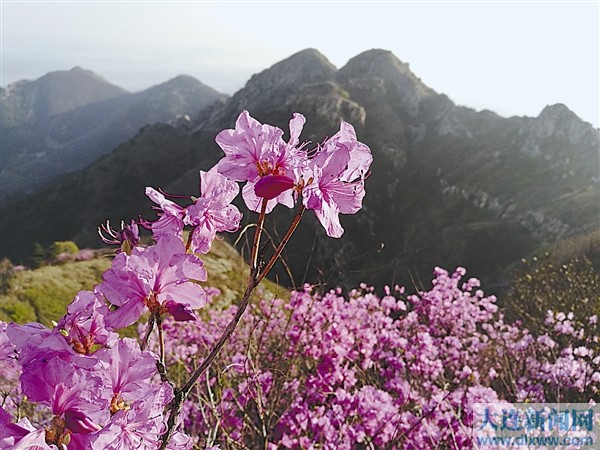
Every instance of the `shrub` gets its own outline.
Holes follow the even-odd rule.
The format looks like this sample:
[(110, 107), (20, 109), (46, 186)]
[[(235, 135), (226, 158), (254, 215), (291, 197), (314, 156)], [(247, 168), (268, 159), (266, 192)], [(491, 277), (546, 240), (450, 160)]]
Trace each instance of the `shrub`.
[(0, 295), (5, 294), (8, 290), (10, 286), (11, 281), (14, 276), (15, 271), (13, 266), (9, 259), (3, 257), (0, 261)]
[(528, 260), (523, 259), (523, 267), (515, 278), (512, 284), (512, 289), (506, 300), (506, 315), (513, 320), (520, 319), (525, 326), (542, 334), (548, 329), (545, 323), (548, 311), (577, 312), (580, 327), (587, 318), (596, 315), (600, 315), (600, 268), (585, 256), (572, 257), (561, 262), (547, 254), (540, 258), (534, 257)]
[[(192, 402), (185, 407), (185, 432), (198, 437), (200, 446), (220, 444), (222, 449), (253, 448), (313, 448), (336, 449), (385, 448), (472, 448), (469, 431), (473, 402), (554, 402), (568, 400), (586, 402), (597, 396), (600, 385), (600, 357), (591, 347), (598, 344), (594, 319), (588, 320), (582, 328), (575, 328), (575, 315), (553, 314), (549, 333), (538, 336), (519, 326), (506, 323), (493, 296), (485, 296), (476, 279), (465, 279), (462, 268), (451, 274), (437, 268), (432, 290), (405, 296), (399, 287), (378, 298), (366, 284), (342, 297), (340, 290), (322, 294), (312, 293), (310, 287), (293, 293), (289, 302), (269, 297), (250, 307), (247, 316), (202, 383), (195, 388)], [(174, 379), (183, 376), (205, 356), (237, 309), (233, 306), (222, 311), (213, 310), (204, 316), (204, 321), (165, 324), (168, 347), (167, 361)]]

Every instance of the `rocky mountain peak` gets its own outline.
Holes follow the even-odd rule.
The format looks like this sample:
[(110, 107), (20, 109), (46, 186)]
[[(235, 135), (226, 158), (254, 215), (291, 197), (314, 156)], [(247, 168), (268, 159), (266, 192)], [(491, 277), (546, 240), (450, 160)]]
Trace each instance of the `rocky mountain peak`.
[(269, 91), (284, 88), (323, 82), (332, 79), (336, 72), (336, 67), (327, 60), (327, 58), (315, 49), (310, 48), (301, 51), (274, 65), (268, 69), (252, 77), (247, 84), (245, 88), (253, 90)]
[(50, 72), (31, 83), (46, 85), (50, 88), (57, 89), (67, 89), (70, 84), (75, 84), (84, 87), (89, 87), (90, 90), (109, 89), (115, 92), (115, 94), (120, 95), (127, 93), (127, 91), (110, 83), (106, 79), (95, 73), (89, 70), (84, 69), (77, 65), (70, 70)]
[(566, 105), (560, 104), (547, 105), (535, 120), (536, 131), (539, 138), (545, 138), (554, 137), (561, 138), (571, 143), (582, 143), (586, 141), (598, 141), (598, 132), (594, 129), (592, 125), (583, 121), (572, 111)]
[(565, 105), (561, 103), (551, 105), (547, 105), (541, 112), (538, 117), (539, 120), (564, 121), (567, 120), (580, 120), (578, 116)]
[(379, 49), (371, 49), (360, 54), (349, 60), (347, 64), (340, 70), (338, 75), (340, 79), (372, 78), (375, 77), (382, 78), (387, 81), (401, 85), (402, 87), (411, 89), (418, 93), (423, 97), (435, 94), (433, 90), (425, 85), (410, 69), (409, 64), (403, 62), (394, 55), (391, 51)]
[[(277, 114), (284, 110), (289, 112), (284, 114), (289, 118), (291, 104), (297, 104), (294, 99), (305, 94), (307, 90), (316, 93), (327, 89), (327, 85), (333, 85), (337, 69), (325, 56), (315, 49), (309, 48), (296, 53), (284, 60), (257, 74), (253, 75), (244, 88), (235, 93), (231, 99), (225, 102), (225, 107), (207, 108), (198, 119), (198, 125), (195, 130), (216, 130), (234, 123), (236, 118), (242, 110), (251, 110), (261, 121), (267, 121), (267, 118)], [(295, 108), (304, 107), (304, 103)], [(274, 105), (279, 107), (274, 112)]]
[(181, 74), (167, 81), (165, 84), (179, 84), (183, 85), (188, 84), (195, 84), (193, 85), (201, 84), (201, 82), (195, 78), (189, 75), (183, 74)]
[(90, 77), (108, 82), (104, 78), (97, 74), (89, 70), (84, 69), (80, 66), (75, 66), (69, 70), (64, 72), (60, 71), (50, 72), (50, 74), (60, 75), (61, 74), (67, 73), (74, 76), (83, 76)]
[(410, 117), (416, 117), (420, 111), (422, 100), (437, 95), (435, 91), (424, 84), (410, 69), (409, 64), (403, 62), (390, 51), (378, 49), (373, 49), (364, 52), (353, 58), (337, 73), (337, 78), (340, 83), (352, 92), (361, 91), (365, 97), (387, 99), (391, 97), (396, 99)]
[(166, 91), (171, 91), (202, 90), (209, 91), (219, 96), (223, 96), (216, 91), (190, 75), (181, 74), (165, 82), (152, 87), (142, 92), (151, 93)]

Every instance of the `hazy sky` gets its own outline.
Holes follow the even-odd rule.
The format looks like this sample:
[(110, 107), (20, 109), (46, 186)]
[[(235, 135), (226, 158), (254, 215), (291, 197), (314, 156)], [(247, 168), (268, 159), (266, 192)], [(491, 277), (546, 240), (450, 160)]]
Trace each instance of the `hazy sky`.
[(389, 49), (404, 62), (429, 86), (460, 104), (478, 109), (490, 109), (504, 116), (519, 115), (537, 116), (546, 104), (564, 103), (582, 118), (599, 127), (600, 1), (534, 2), (375, 2), (191, 2), (53, 1), (1, 0), (1, 86), (19, 79), (34, 79), (49, 71), (69, 69), (77, 65), (95, 72), (112, 82), (132, 91), (140, 90), (183, 73), (191, 75), (219, 90), (230, 94), (242, 87), (251, 75), (307, 47), (318, 48), (336, 67), (341, 67), (352, 57), (371, 48)]

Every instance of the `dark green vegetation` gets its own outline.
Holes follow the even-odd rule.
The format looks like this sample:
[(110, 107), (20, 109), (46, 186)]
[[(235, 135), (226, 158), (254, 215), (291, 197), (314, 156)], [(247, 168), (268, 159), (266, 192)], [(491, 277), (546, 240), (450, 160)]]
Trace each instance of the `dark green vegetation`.
[(523, 260), (511, 284), (510, 292), (504, 302), (509, 319), (522, 321), (525, 327), (534, 330), (544, 330), (548, 310), (566, 313), (572, 312), (583, 321), (594, 315), (600, 316), (600, 230), (592, 233), (563, 241), (550, 248), (542, 255)]
[[(198, 195), (198, 169), (207, 169), (223, 155), (213, 139), (220, 130), (232, 127), (239, 112), (247, 108), (256, 119), (285, 128), (293, 111), (303, 112), (308, 122), (300, 139), (311, 140), (336, 133), (341, 118), (355, 125), (359, 139), (371, 147), (374, 159), (363, 210), (355, 216), (341, 218), (347, 233), (339, 240), (329, 239), (309, 211), (284, 254), (295, 278), (290, 281), (282, 265), (274, 272), (285, 285), (300, 285), (304, 280), (351, 287), (362, 281), (378, 286), (395, 283), (413, 285), (429, 279), (434, 265), (451, 269), (462, 264), (492, 292), (508, 287), (511, 271), (521, 259), (539, 253), (550, 244), (600, 228), (599, 133), (563, 105), (547, 106), (537, 118), (503, 118), (489, 111), (477, 111), (455, 105), (449, 98), (426, 86), (390, 52), (373, 49), (354, 58), (339, 71), (315, 50), (305, 50), (255, 76), (230, 99), (211, 105), (196, 116), (190, 126), (158, 125), (144, 127), (139, 134), (84, 170), (70, 174), (45, 191), (2, 210), (1, 246), (3, 254), (22, 262), (32, 253), (32, 243), (72, 239), (80, 246), (97, 245), (96, 226), (109, 218), (115, 223), (142, 215), (149, 219), (154, 218), (144, 194), (145, 186), (160, 187), (174, 194)], [(284, 233), (294, 212), (282, 208), (270, 217), (269, 233), (275, 240)], [(245, 214), (248, 224), (255, 218)]]
[(141, 126), (170, 121), (179, 126), (186, 126), (188, 122), (186, 115), (194, 115), (208, 105), (225, 96), (189, 76), (179, 76), (167, 82), (136, 93), (128, 93), (91, 72), (78, 68), (63, 72), (53, 72), (33, 81), (21, 81), (10, 85), (1, 92), (2, 112), (0, 125), (2, 129), (2, 157), (0, 179), (2, 186), (2, 201), (13, 201), (24, 193), (31, 193), (68, 172), (81, 169), (108, 153), (116, 146), (135, 135)]

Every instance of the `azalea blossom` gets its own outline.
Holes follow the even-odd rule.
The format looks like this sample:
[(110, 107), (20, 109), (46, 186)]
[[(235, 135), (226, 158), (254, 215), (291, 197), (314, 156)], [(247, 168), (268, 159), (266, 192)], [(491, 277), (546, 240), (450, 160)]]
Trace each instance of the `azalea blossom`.
[(119, 308), (108, 314), (105, 320), (107, 327), (112, 330), (127, 326), (139, 319), (143, 312), (147, 310), (159, 315), (170, 313), (177, 320), (195, 320), (193, 310), (204, 306), (206, 302), (206, 293), (196, 282), (206, 281), (207, 277), (203, 262), (196, 255), (186, 254), (182, 241), (177, 237), (166, 235), (153, 246), (146, 248), (134, 248), (130, 256), (122, 252), (114, 258), (112, 267), (103, 274), (104, 282), (98, 286), (98, 291), (103, 294), (110, 303)]
[(120, 230), (116, 230), (111, 227), (109, 220), (98, 228), (98, 233), (103, 242), (109, 245), (117, 245), (121, 248), (116, 251), (119, 252), (125, 249), (130, 249), (138, 245), (140, 240), (138, 224), (133, 219), (129, 225), (127, 225), (122, 221)]
[(158, 448), (158, 438), (162, 429), (162, 414), (156, 415), (156, 412), (146, 404), (145, 400), (140, 400), (130, 409), (117, 411), (102, 430), (93, 437), (92, 449), (97, 450), (146, 449), (154, 449)]
[(239, 194), (239, 186), (235, 182), (228, 179), (214, 168), (207, 172), (200, 171), (200, 187), (201, 197), (196, 199), (194, 203), (186, 208), (183, 223), (194, 227), (192, 234), (192, 251), (200, 253), (208, 253), (217, 232), (233, 232), (238, 229), (242, 215), (238, 208), (230, 203)]
[(213, 167), (209, 172), (200, 171), (200, 190), (201, 194), (200, 198), (189, 197), (195, 202), (187, 207), (183, 207), (168, 199), (160, 192), (150, 187), (146, 187), (146, 195), (159, 206), (154, 207), (159, 211), (159, 219), (153, 222), (142, 221), (142, 225), (152, 230), (154, 238), (158, 240), (165, 236), (177, 236), (181, 238), (185, 224), (193, 227), (190, 243), (190, 248), (193, 252), (205, 254), (209, 252), (216, 233), (225, 231), (233, 232), (238, 229), (242, 215), (238, 208), (230, 203), (239, 194), (239, 186), (233, 181), (222, 175)]
[(109, 314), (109, 310), (105, 303), (100, 299), (96, 293), (89, 291), (80, 291), (75, 297), (71, 304), (67, 307), (67, 313), (58, 323), (56, 328), (65, 339), (70, 346), (78, 353), (88, 355), (92, 353), (100, 346), (110, 346), (116, 342), (118, 338), (117, 334), (107, 330), (104, 323), (105, 317)]
[(142, 351), (139, 345), (135, 340), (128, 338), (122, 338), (112, 348), (101, 349), (95, 355), (101, 362), (101, 369), (96, 370), (105, 380), (106, 398), (110, 398), (109, 411), (113, 414), (122, 409), (129, 409), (130, 405), (139, 399), (148, 397), (155, 390), (155, 386), (149, 383), (151, 379), (157, 372), (156, 364), (157, 356), (148, 351)]
[[(283, 139), (283, 132), (280, 128), (258, 122), (247, 111), (243, 111), (237, 119), (235, 129), (228, 129), (219, 133), (216, 138), (217, 144), (223, 149), (225, 156), (217, 165), (218, 171), (229, 179), (242, 182), (248, 181), (242, 192), (243, 197), (248, 208), (259, 212), (263, 197), (269, 200), (267, 204), (267, 212), (271, 211), (278, 202), (292, 208), (294, 202), (291, 190), (296, 180), (294, 171), (306, 163), (306, 152), (302, 151), (299, 145), (299, 136), (306, 120), (303, 115), (295, 113), (289, 123), (290, 133), (290, 140), (286, 143)], [(258, 189), (254, 189), (259, 181)]]
[(316, 216), (325, 229), (328, 236), (338, 238), (342, 235), (344, 231), (339, 220), (339, 214), (354, 214), (360, 210), (365, 193), (364, 184), (372, 158), (370, 148), (357, 140), (354, 128), (346, 122), (341, 122), (340, 131), (322, 145), (318, 152), (309, 162), (308, 170), (303, 172), (302, 177), (308, 183), (302, 188), (303, 203), (306, 208), (314, 211)]
[(167, 199), (162, 193), (151, 187), (146, 187), (145, 193), (158, 207), (152, 207), (158, 211), (159, 219), (153, 222), (142, 220), (141, 223), (144, 227), (152, 230), (153, 237), (157, 240), (164, 236), (177, 236), (181, 238), (184, 225), (183, 219), (185, 215), (184, 208), (172, 201)]
[(45, 429), (37, 429), (25, 418), (16, 423), (11, 423), (11, 416), (0, 405), (0, 448), (9, 450), (21, 448), (25, 449), (29, 448), (52, 449), (45, 441)]
[[(172, 399), (172, 390), (165, 383), (152, 391), (140, 396), (132, 403), (131, 407), (121, 408), (114, 412), (102, 430), (90, 437), (92, 443), (91, 448), (95, 450), (156, 449), (160, 446), (160, 436), (165, 430), (163, 419), (163, 409)], [(167, 449), (190, 449), (192, 443), (190, 439), (182, 433), (177, 432)], [(131, 380), (135, 379), (135, 375)]]
[[(45, 439), (48, 444), (53, 444), (59, 446), (71, 440), (74, 435), (88, 435), (101, 429), (100, 423), (108, 418), (107, 402), (101, 397), (102, 387), (102, 379), (89, 371), (67, 364), (57, 356), (47, 360), (39, 360), (26, 365), (20, 378), (23, 391), (30, 400), (49, 406), (54, 416), (49, 427), (46, 427)], [(79, 436), (80, 441), (86, 441), (86, 436)]]
[(24, 367), (36, 361), (47, 359), (49, 354), (61, 358), (66, 364), (70, 364), (82, 368), (89, 369), (95, 365), (98, 361), (80, 352), (77, 352), (69, 343), (65, 337), (58, 328), (50, 329), (39, 323), (30, 323), (23, 325), (19, 325), (11, 322), (6, 329), (6, 334), (17, 352), (19, 364)]

